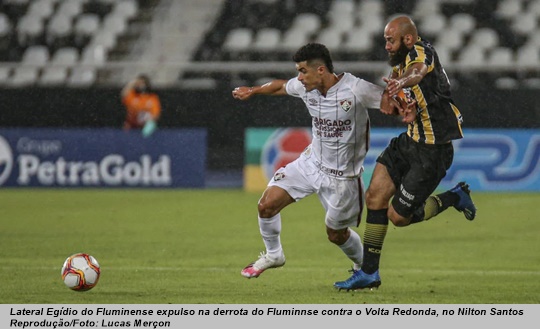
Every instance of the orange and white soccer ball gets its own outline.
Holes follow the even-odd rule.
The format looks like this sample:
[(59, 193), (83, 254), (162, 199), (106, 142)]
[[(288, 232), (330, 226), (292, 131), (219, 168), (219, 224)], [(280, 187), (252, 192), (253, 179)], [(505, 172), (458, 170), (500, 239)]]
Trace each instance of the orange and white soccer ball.
[(77, 291), (86, 291), (91, 289), (96, 286), (99, 280), (101, 271), (100, 266), (94, 257), (85, 253), (77, 253), (68, 257), (64, 262), (61, 273), (65, 285), (71, 289)]

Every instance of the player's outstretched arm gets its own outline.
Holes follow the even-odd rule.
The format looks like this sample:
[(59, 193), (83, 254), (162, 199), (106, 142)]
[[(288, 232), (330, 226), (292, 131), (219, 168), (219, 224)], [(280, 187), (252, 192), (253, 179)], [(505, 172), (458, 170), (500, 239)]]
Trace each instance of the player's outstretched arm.
[(232, 92), (233, 97), (241, 100), (245, 100), (256, 94), (269, 95), (287, 95), (285, 85), (286, 87), (287, 80), (274, 80), (260, 86), (254, 86), (250, 87), (244, 86), (235, 88)]

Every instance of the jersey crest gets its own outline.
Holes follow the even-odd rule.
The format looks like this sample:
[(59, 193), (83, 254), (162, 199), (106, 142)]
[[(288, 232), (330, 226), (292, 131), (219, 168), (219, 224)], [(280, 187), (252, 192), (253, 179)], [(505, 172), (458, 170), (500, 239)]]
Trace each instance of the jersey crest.
[(347, 112), (351, 109), (352, 105), (352, 101), (348, 100), (341, 100), (339, 103), (342, 109), (346, 112)]

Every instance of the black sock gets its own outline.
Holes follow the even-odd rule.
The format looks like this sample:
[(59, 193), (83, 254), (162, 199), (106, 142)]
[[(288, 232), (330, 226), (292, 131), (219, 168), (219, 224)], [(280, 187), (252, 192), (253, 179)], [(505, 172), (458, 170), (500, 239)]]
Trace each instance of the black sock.
[(437, 199), (438, 197), (439, 205), (439, 213), (445, 210), (449, 207), (452, 206), (459, 201), (459, 196), (455, 193), (448, 191), (442, 193), (435, 196)]
[(378, 270), (383, 243), (387, 232), (389, 219), (388, 221), (387, 213), (388, 209), (374, 210), (368, 209), (367, 213), (366, 226), (364, 233), (364, 257), (362, 267), (362, 271), (368, 274), (371, 274)]

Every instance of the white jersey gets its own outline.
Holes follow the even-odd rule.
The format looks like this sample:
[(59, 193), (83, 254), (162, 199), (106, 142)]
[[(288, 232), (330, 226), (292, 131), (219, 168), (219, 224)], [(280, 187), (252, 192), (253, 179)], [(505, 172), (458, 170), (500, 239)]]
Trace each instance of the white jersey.
[(383, 87), (379, 86), (356, 77), (349, 73), (343, 73), (339, 82), (330, 88), (325, 97), (316, 89), (308, 92), (300, 81), (296, 78), (290, 79), (286, 85), (286, 90), (289, 95), (301, 98), (305, 103), (312, 118), (312, 144), (304, 151), (304, 156), (314, 156), (316, 163), (320, 170), (331, 176), (338, 177), (358, 177), (363, 170), (363, 163), (368, 149), (369, 135), (369, 123), (368, 108), (379, 108)]

